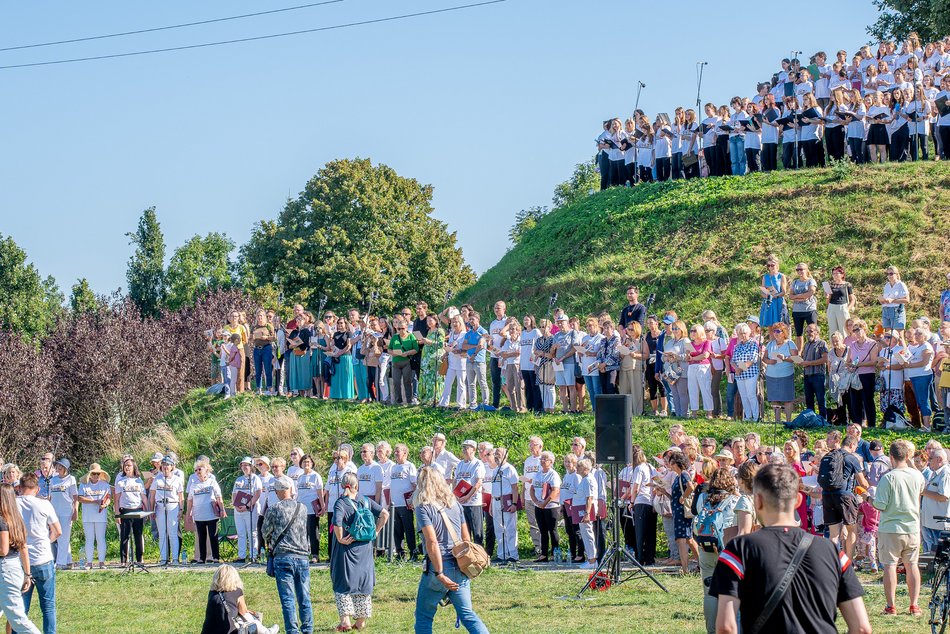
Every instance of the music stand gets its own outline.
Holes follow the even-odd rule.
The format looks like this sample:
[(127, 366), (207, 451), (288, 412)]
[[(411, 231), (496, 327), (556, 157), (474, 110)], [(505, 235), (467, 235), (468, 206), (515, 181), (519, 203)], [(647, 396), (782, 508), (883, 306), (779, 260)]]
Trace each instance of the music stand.
[[(124, 553), (128, 562), (125, 568), (125, 573), (128, 574), (139, 572), (149, 573), (150, 572), (143, 563), (133, 561), (132, 554), (132, 545), (131, 538), (126, 547), (127, 551)], [(115, 517), (122, 520), (145, 519), (154, 514), (154, 511), (137, 510), (133, 511), (128, 511)]]

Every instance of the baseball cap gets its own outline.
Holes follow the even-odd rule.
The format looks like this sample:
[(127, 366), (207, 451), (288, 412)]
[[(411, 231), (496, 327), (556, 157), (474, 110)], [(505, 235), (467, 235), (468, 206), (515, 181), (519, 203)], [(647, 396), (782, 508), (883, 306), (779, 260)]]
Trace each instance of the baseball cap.
[(563, 314), (558, 317), (554, 320), (558, 322), (563, 321), (569, 321), (569, 317), (565, 314)]
[(161, 462), (163, 459), (163, 454), (159, 452), (155, 452), (150, 458), (150, 462)]
[(745, 320), (745, 322), (749, 323), (753, 323), (757, 325), (761, 325), (758, 317), (753, 315), (749, 315)]
[(477, 448), (477, 444), (474, 440), (468, 439), (464, 441), (463, 441), (461, 446), (464, 447), (468, 447)]
[(440, 432), (432, 435), (433, 440), (446, 440), (446, 438), (444, 434)]
[(676, 322), (676, 320), (673, 316), (669, 315), (665, 316), (664, 316), (663, 320), (662, 320), (665, 325), (671, 325)]

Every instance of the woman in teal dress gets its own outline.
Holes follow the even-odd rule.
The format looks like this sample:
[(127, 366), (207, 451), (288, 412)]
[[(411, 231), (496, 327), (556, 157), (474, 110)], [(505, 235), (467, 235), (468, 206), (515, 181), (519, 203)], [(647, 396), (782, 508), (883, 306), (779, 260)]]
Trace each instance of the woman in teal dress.
[(311, 347), (311, 371), (313, 379), (314, 393), (315, 397), (319, 399), (323, 399), (325, 395), (324, 376), (323, 368), (326, 357), (325, 351), (328, 344), (326, 336), (326, 330), (324, 324), (318, 321), (314, 325), (314, 331), (313, 338), (315, 345)]
[(355, 397), (353, 360), (351, 351), (352, 345), (351, 334), (349, 330), (347, 321), (343, 318), (339, 318), (337, 322), (337, 329), (332, 338), (332, 355), (336, 357), (333, 366), (333, 375), (331, 380), (330, 399), (338, 399), (351, 400)]
[(429, 328), (428, 334), (424, 337), (417, 336), (419, 343), (424, 345), (420, 362), (419, 395), (420, 402), (423, 404), (436, 405), (443, 389), (444, 377), (438, 372), (445, 352), (445, 331), (440, 327), (438, 319), (435, 315), (430, 314), (427, 318), (427, 324)]
[(764, 329), (778, 322), (788, 323), (789, 318), (785, 303), (785, 298), (788, 292), (788, 279), (779, 272), (779, 259), (774, 255), (770, 255), (766, 261), (768, 272), (763, 276), (760, 291), (763, 298), (759, 317), (760, 327)]
[[(300, 396), (307, 396), (312, 388), (311, 352), (309, 346), (312, 331), (310, 322), (305, 314), (298, 318), (297, 327), (288, 334), (288, 351), (287, 355), (289, 370), (287, 385), (288, 393)], [(294, 339), (301, 341), (296, 345), (290, 344)]]

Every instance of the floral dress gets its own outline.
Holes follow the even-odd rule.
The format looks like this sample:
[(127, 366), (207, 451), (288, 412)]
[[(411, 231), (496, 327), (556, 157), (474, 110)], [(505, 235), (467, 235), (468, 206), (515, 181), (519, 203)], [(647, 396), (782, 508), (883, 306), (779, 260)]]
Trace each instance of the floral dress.
[(440, 397), (443, 388), (444, 378), (439, 372), (439, 368), (445, 353), (445, 332), (441, 327), (429, 332), (425, 337), (433, 342), (424, 346), (420, 363), (419, 398), (422, 403), (434, 402)]

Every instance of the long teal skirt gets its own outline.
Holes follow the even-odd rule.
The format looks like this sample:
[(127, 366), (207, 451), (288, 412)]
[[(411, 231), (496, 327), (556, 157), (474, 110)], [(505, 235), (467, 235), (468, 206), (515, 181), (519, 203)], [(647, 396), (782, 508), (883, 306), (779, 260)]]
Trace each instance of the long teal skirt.
[(356, 383), (357, 398), (362, 401), (369, 398), (369, 394), (367, 382), (368, 378), (367, 367), (365, 363), (355, 362), (354, 365), (354, 371)]
[(309, 391), (312, 387), (312, 378), (313, 376), (311, 356), (309, 351), (305, 354), (299, 356), (290, 352), (287, 354), (289, 369), (287, 389), (291, 391)]
[(330, 399), (354, 399), (354, 372), (352, 356), (348, 354), (339, 357), (339, 363), (334, 365), (334, 373), (331, 380)]

